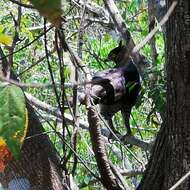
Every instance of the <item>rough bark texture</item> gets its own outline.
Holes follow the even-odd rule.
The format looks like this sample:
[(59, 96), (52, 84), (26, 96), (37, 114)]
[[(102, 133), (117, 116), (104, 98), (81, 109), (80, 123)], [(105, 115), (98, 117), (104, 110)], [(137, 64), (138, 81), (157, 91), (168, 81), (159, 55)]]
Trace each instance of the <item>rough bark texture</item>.
[(4, 172), (0, 174), (0, 182), (4, 188), (10, 189), (29, 190), (63, 190), (62, 182), (61, 177), (61, 171), (59, 167), (59, 161), (56, 155), (55, 149), (48, 139), (47, 135), (43, 134), (43, 130), (41, 125), (35, 114), (33, 109), (28, 104), (29, 121), (29, 125), (26, 139), (23, 145), (21, 154), (19, 160), (14, 160), (9, 163)]
[(94, 106), (93, 108), (92, 106), (88, 108), (88, 113), (89, 129), (92, 143), (92, 147), (95, 154), (95, 156), (100, 174), (101, 176), (101, 180), (106, 189), (111, 190), (122, 190), (122, 189), (118, 184), (115, 179), (110, 167), (108, 158), (107, 157), (103, 140), (101, 134), (100, 126), (98, 116), (96, 112)]
[(158, 135), (157, 134), (157, 139), (154, 145), (151, 157), (149, 161), (147, 169), (139, 186), (137, 189), (140, 190), (152, 190), (150, 189), (158, 190), (162, 190), (163, 181), (164, 181), (165, 174), (163, 170), (167, 165), (165, 162), (167, 157), (168, 144), (167, 143), (167, 133), (166, 126), (162, 125)]
[[(166, 27), (167, 51), (167, 117), (166, 124), (162, 126), (157, 138), (157, 140), (145, 175), (141, 183), (138, 188), (138, 190), (167, 190), (175, 184), (177, 180), (178, 180), (189, 171), (190, 165), (190, 125), (190, 1), (186, 0), (179, 0), (175, 10), (168, 22)], [(188, 178), (176, 189), (181, 190), (188, 190), (190, 186), (190, 179)], [(167, 7), (171, 6), (172, 0), (167, 0)]]

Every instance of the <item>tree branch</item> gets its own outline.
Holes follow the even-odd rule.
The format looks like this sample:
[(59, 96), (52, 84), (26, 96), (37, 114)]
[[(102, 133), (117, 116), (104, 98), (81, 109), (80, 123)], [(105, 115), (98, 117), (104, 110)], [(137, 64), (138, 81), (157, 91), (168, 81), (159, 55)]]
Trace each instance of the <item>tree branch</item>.
[[(31, 104), (32, 105), (54, 116), (62, 120), (62, 117), (60, 111), (56, 108), (46, 103), (41, 101), (30, 94), (25, 92), (26, 97)], [(149, 143), (141, 140), (133, 136), (126, 136), (125, 139), (124, 144), (129, 144), (137, 146), (141, 148), (146, 151), (150, 151), (152, 146), (152, 143)], [(69, 114), (65, 113), (64, 116), (67, 123), (71, 125), (74, 125), (74, 121), (73, 117)], [(89, 126), (88, 123), (80, 119), (79, 122), (79, 127), (83, 129), (89, 130)], [(109, 132), (106, 128), (102, 128), (101, 131), (102, 135), (106, 137), (108, 137), (109, 136)]]
[(160, 28), (167, 22), (170, 16), (174, 10), (177, 4), (177, 1), (174, 1), (163, 18), (162, 19), (152, 31), (138, 44), (133, 48), (132, 53), (133, 54), (137, 53), (149, 40), (150, 42), (150, 40), (155, 34), (159, 29)]
[(13, 3), (26, 8), (34, 9), (34, 7), (32, 5), (24, 4), (18, 1), (14, 0), (8, 0), (11, 1)]

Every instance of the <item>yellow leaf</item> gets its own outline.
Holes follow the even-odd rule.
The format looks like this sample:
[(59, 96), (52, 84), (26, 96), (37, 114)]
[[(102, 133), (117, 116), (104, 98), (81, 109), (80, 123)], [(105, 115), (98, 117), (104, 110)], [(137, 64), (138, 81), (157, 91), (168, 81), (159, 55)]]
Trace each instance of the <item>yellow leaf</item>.
[(6, 144), (4, 140), (0, 137), (0, 172), (3, 172), (6, 166), (11, 159), (12, 161), (12, 157), (13, 158), (11, 153)]
[(11, 36), (1, 33), (0, 34), (0, 43), (5, 44), (3, 45), (8, 45), (8, 46), (12, 44), (12, 40), (13, 41)]
[(30, 2), (27, 0), (22, 0), (22, 3), (26, 4)]
[(20, 141), (21, 143), (22, 144), (26, 136), (28, 128), (28, 120), (29, 122), (28, 117), (28, 111), (26, 107), (25, 110), (25, 127), (23, 136)]

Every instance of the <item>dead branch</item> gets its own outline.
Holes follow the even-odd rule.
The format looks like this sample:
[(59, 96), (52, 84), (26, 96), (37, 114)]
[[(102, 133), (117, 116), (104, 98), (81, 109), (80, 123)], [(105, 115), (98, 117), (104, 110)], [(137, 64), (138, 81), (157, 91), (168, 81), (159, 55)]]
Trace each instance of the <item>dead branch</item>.
[(170, 7), (167, 12), (162, 19), (152, 31), (138, 44), (133, 48), (132, 53), (132, 54), (136, 54), (142, 47), (144, 47), (145, 44), (151, 40), (149, 39), (153, 39), (152, 38), (159, 29), (160, 28), (167, 22), (170, 16), (174, 10), (177, 4), (177, 1), (174, 1)]
[[(88, 1), (86, 4), (87, 11), (91, 13), (95, 16), (101, 18), (101, 20), (105, 20), (105, 21), (109, 22), (109, 18), (107, 10), (106, 10), (102, 7), (91, 1)], [(80, 0), (71, 0), (73, 4), (74, 4), (80, 8), (82, 8), (84, 4), (84, 1)]]

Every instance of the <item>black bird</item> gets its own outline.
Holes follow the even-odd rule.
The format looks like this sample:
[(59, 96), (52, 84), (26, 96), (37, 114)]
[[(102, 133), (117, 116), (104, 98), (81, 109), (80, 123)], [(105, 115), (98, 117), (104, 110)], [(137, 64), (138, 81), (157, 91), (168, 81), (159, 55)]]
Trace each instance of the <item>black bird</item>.
[(100, 113), (108, 123), (109, 127), (114, 131), (112, 132), (118, 133), (115, 129), (112, 121), (112, 117), (119, 111), (121, 111), (122, 116), (124, 120), (127, 131), (127, 135), (131, 135), (131, 131), (129, 121), (132, 107), (135, 105), (141, 87), (140, 82), (140, 77), (137, 69), (132, 60), (125, 63), (127, 56), (126, 51), (126, 47), (120, 42), (119, 46), (109, 52), (107, 60), (112, 61), (116, 64), (115, 68), (104, 71), (97, 74), (92, 78), (92, 84), (91, 88), (90, 95), (94, 103), (100, 105)]
[(100, 106), (100, 112), (106, 121), (107, 120), (109, 125), (114, 132), (116, 132), (112, 122), (112, 117), (119, 111), (121, 111), (123, 119), (124, 119), (126, 128), (127, 128), (127, 134), (130, 135), (131, 133), (130, 125), (129, 124), (129, 120), (131, 112), (132, 107), (135, 105), (139, 92), (140, 88), (140, 79), (139, 74), (135, 66), (131, 60), (127, 65), (119, 68), (112, 69), (94, 76), (92, 80), (91, 96), (93, 99), (95, 104), (99, 104)]

